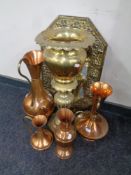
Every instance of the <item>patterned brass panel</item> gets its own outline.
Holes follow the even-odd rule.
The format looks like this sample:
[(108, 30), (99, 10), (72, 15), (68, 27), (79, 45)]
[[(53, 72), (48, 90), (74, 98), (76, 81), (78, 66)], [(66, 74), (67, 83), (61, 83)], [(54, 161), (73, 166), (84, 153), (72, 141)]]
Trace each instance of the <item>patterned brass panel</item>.
[[(95, 42), (94, 45), (87, 50), (87, 56), (86, 63), (82, 71), (81, 75), (78, 76), (78, 86), (76, 90), (74, 92), (75, 96), (75, 100), (72, 107), (77, 108), (77, 110), (81, 110), (85, 109), (89, 106), (91, 105), (91, 96), (89, 88), (92, 83), (100, 80), (102, 70), (105, 56), (106, 51), (107, 47), (107, 43), (106, 42), (96, 28), (90, 19), (85, 17), (65, 16), (61, 16), (61, 15), (57, 17), (53, 22), (47, 29), (52, 28), (54, 28), (53, 29), (66, 27), (71, 28), (76, 28), (82, 30), (86, 30), (92, 34), (95, 38)], [(54, 91), (51, 87), (51, 75), (49, 70), (45, 64), (43, 64), (43, 66), (42, 77), (45, 88), (46, 88), (53, 93), (54, 93)], [(84, 75), (82, 74), (84, 71)], [(44, 49), (42, 48), (41, 48), (42, 50)], [(86, 76), (86, 77), (83, 76), (87, 75)]]

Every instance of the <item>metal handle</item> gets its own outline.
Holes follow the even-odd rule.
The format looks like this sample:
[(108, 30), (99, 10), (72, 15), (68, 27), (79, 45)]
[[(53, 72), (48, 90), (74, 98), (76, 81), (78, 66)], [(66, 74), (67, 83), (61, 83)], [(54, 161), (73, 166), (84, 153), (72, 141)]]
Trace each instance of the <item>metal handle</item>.
[(78, 115), (84, 112), (82, 111), (78, 111), (74, 113), (76, 114), (74, 115)]
[(31, 82), (27, 76), (26, 76), (22, 73), (21, 72), (21, 64), (23, 60), (24, 59), (21, 59), (18, 64), (18, 71), (19, 75), (26, 79), (29, 83), (30, 85), (31, 83)]

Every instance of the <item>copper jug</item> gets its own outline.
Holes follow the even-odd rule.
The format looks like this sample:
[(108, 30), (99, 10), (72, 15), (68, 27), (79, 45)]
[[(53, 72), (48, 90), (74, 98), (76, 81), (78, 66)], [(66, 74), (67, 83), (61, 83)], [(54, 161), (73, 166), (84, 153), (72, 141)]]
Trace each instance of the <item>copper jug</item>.
[[(23, 101), (23, 107), (26, 114), (27, 115), (32, 118), (37, 115), (44, 115), (48, 118), (53, 111), (54, 107), (54, 103), (52, 95), (47, 91), (43, 88), (43, 83), (41, 79), (40, 78), (42, 63), (43, 65), (44, 60), (42, 51), (38, 51), (34, 50), (25, 54), (18, 64), (18, 71), (20, 75), (26, 79), (27, 79), (30, 84), (30, 88), (31, 87), (29, 92), (25, 97)], [(31, 82), (28, 77), (21, 73), (21, 64), (23, 61), (26, 65), (29, 71), (31, 78)]]

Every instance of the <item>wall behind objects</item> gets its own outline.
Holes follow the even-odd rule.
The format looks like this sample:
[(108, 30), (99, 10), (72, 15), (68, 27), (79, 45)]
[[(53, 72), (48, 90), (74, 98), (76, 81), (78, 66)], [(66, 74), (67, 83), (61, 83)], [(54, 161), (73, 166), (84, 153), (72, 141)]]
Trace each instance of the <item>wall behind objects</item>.
[[(108, 48), (104, 66), (102, 75), (101, 80), (108, 82), (113, 86), (113, 95), (106, 100), (116, 103), (121, 104), (128, 106), (131, 106), (131, 64), (131, 53), (130, 49), (131, 43), (130, 37), (131, 25), (131, 10), (131, 1), (129, 0), (90, 0), (43, 0), (21, 0), (11, 0), (13, 1), (5, 0), (1, 0), (0, 3), (0, 54), (1, 58), (0, 69), (0, 74), (9, 76), (21, 79), (17, 72), (17, 64), (20, 58), (28, 51), (34, 49), (39, 49), (39, 46), (35, 45), (34, 39), (38, 33), (47, 28), (47, 27), (59, 14), (67, 15), (89, 17), (91, 19), (103, 36), (109, 45)], [(28, 76), (28, 72), (23, 65), (23, 70)]]

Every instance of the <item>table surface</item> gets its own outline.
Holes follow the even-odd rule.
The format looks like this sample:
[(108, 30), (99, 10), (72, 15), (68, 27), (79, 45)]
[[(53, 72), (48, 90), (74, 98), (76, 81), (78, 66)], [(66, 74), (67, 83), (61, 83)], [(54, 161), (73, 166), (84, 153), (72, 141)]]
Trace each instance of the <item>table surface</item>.
[(131, 175), (131, 117), (123, 116), (120, 114), (111, 113), (111, 111), (102, 112), (106, 118), (109, 124), (109, 132), (107, 136), (103, 139), (96, 141), (92, 142), (86, 141), (82, 138), (79, 135), (74, 143), (74, 151), (73, 155), (70, 159), (66, 160), (61, 160), (57, 158), (54, 152), (55, 148), (55, 141), (49, 150), (45, 151), (39, 151), (33, 150), (30, 144), (30, 134), (28, 130), (23, 122), (24, 113), (22, 107), (22, 101), (24, 97), (28, 90), (25, 88), (14, 85), (7, 83), (0, 82), (0, 175), (65, 175), (124, 175)]

